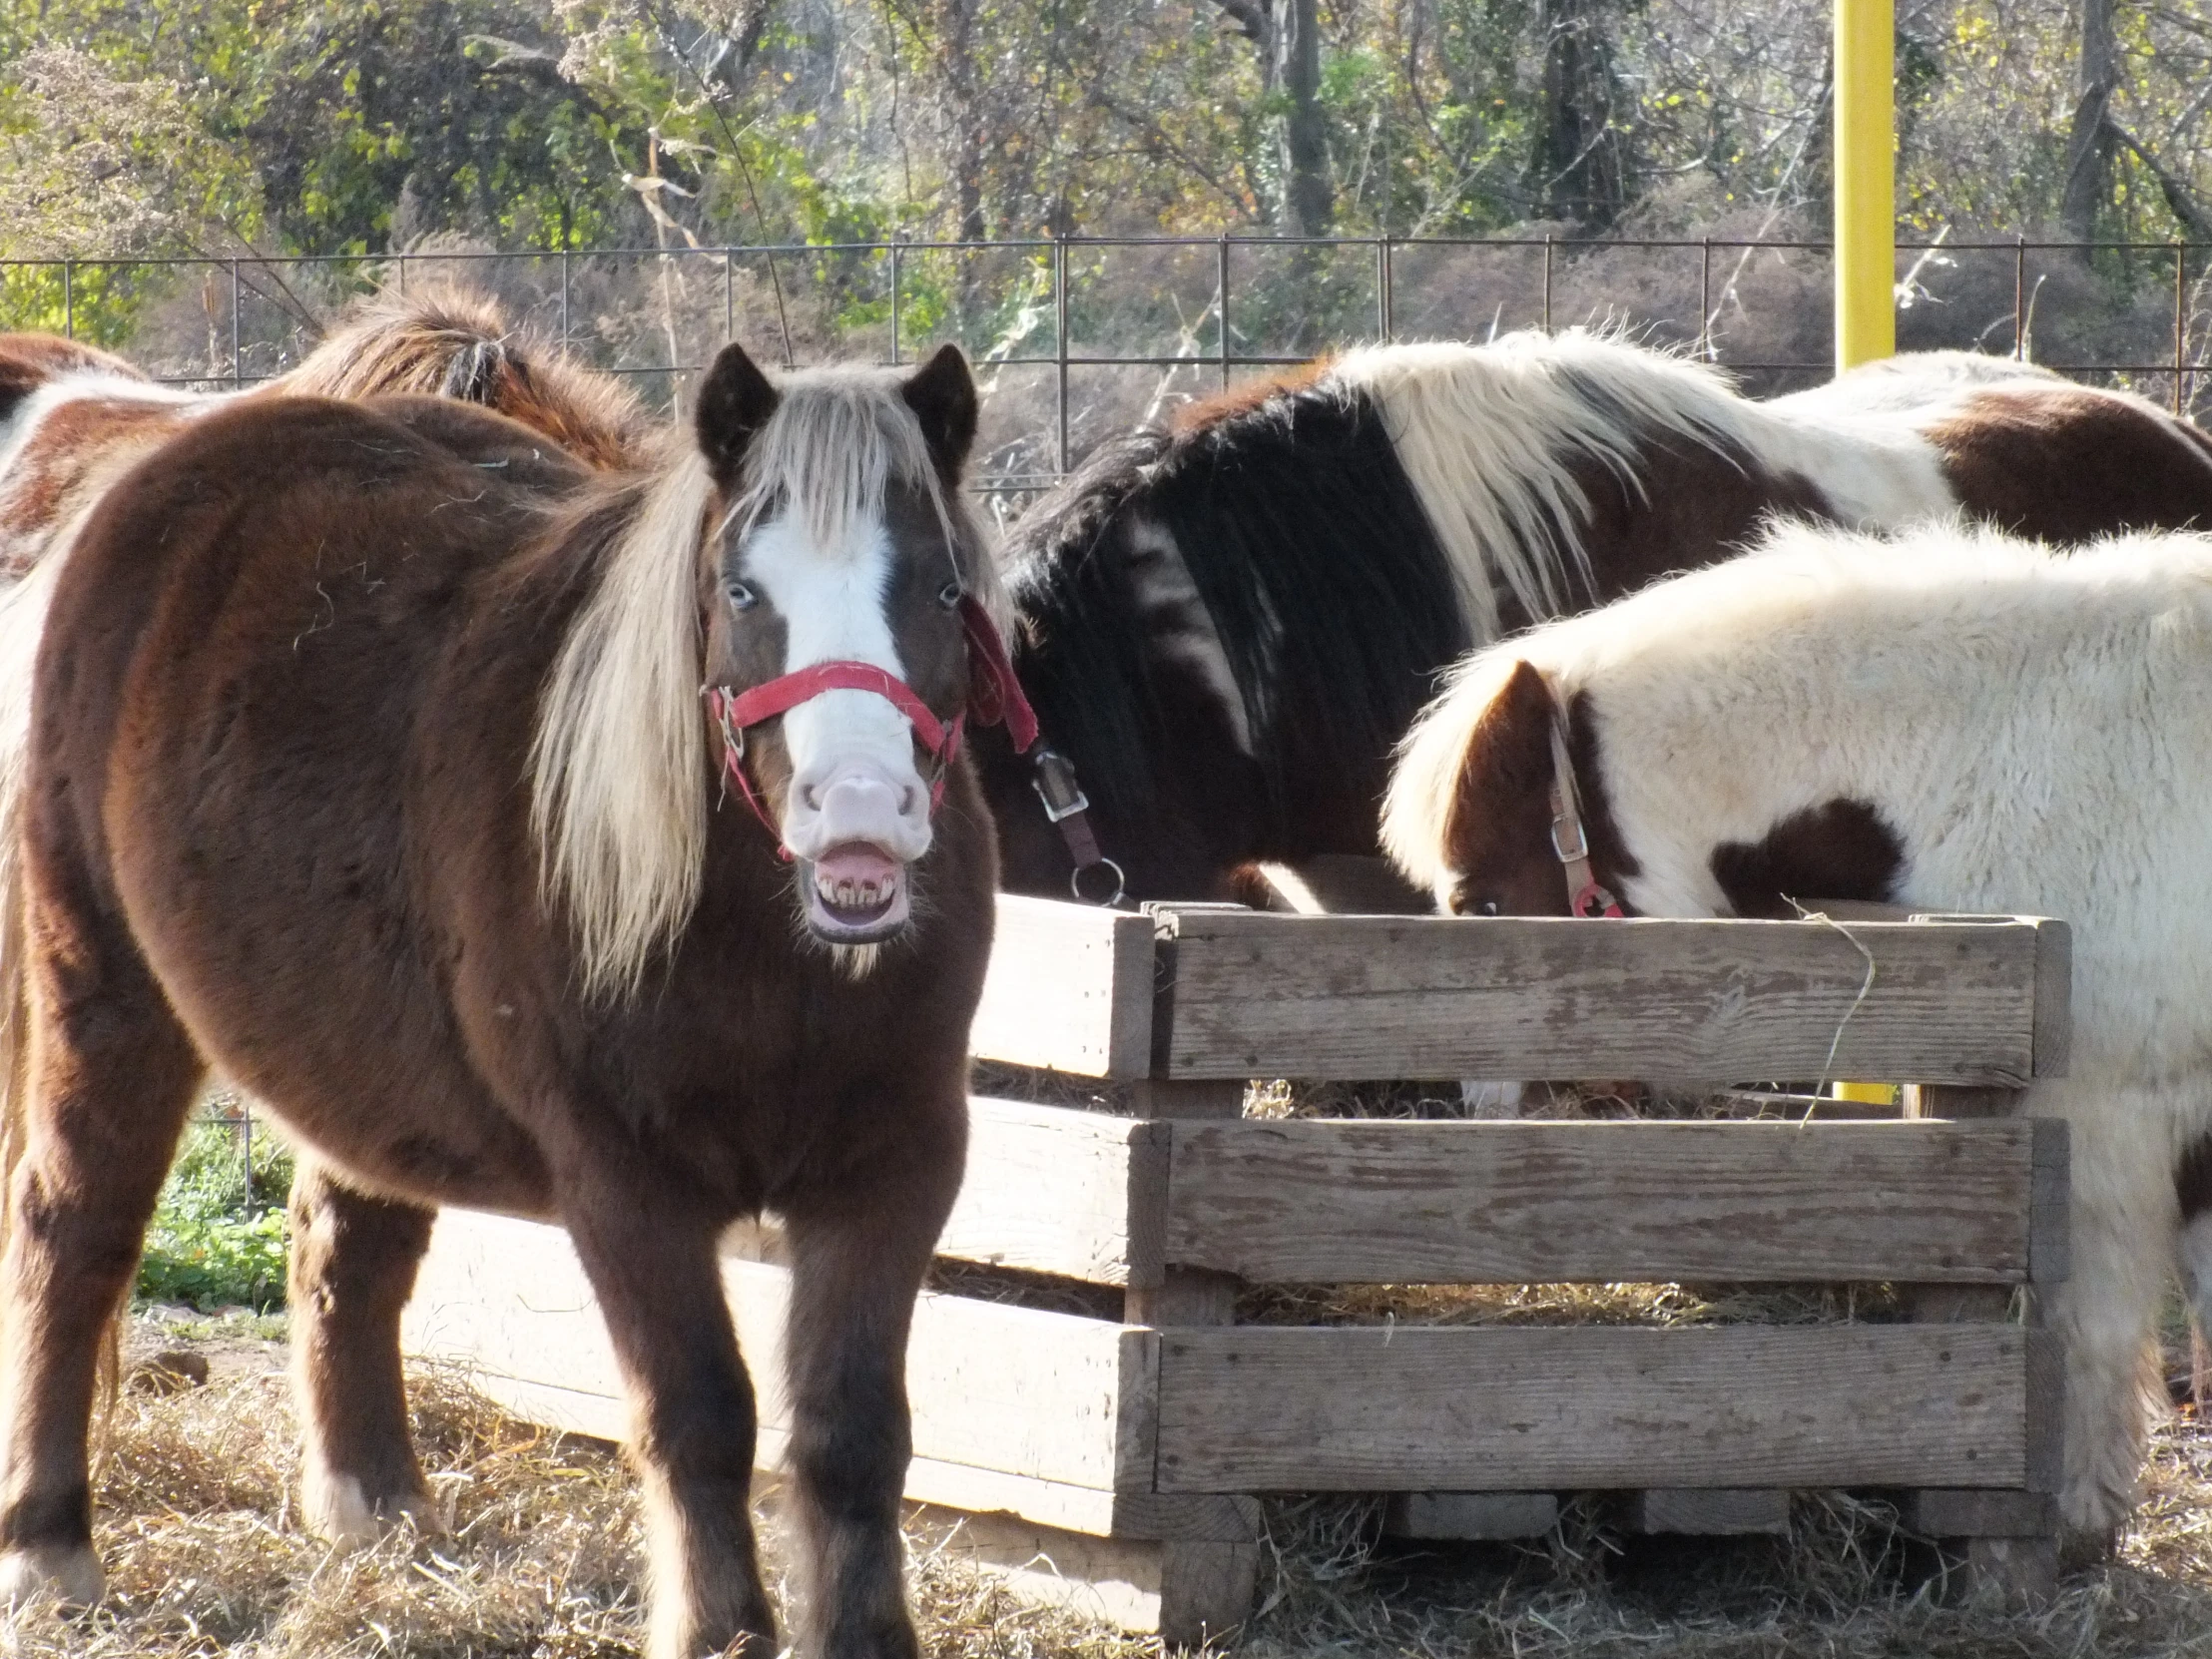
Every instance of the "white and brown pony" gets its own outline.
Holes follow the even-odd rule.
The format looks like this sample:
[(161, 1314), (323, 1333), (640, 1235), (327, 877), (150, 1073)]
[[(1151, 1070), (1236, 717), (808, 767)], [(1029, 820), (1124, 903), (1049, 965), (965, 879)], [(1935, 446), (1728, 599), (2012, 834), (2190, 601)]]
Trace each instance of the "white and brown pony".
[[(1051, 746), (1070, 760), (1090, 803), (1089, 824), (1134, 897), (1225, 897), (1248, 862), (1371, 852), (1389, 754), (1450, 660), (1517, 627), (1609, 601), (1671, 572), (1728, 558), (1776, 513), (1864, 528), (1896, 528), (1957, 513), (2059, 543), (2129, 528), (2212, 526), (2212, 444), (2140, 398), (2076, 386), (2021, 363), (1949, 353), (1912, 357), (1767, 404), (1742, 398), (1722, 372), (1604, 335), (1572, 332), (1364, 349), (1184, 410), (1173, 425), (1113, 439), (1011, 529), (1007, 573), (1021, 623), (1016, 656)], [(1064, 896), (1074, 859), (1032, 797), (1032, 769), (995, 743), (980, 747), (1010, 887)]]
[[(2048, 913), (2073, 924), (2074, 1039), (2070, 1077), (2035, 1084), (2028, 1109), (2073, 1124), (2073, 1272), (2055, 1307), (2068, 1355), (2063, 1520), (2073, 1531), (2100, 1534), (2126, 1517), (2144, 1442), (2140, 1366), (2182, 1223), (2176, 1176), (2212, 1117), (2212, 536), (2127, 537), (2068, 555), (1955, 524), (1881, 540), (1800, 526), (1778, 528), (1759, 551), (1474, 653), (1412, 730), (1390, 785), (1383, 837), (1400, 869), (1455, 914), (1566, 914), (1578, 892), (1641, 915), (1780, 916), (1811, 897), (1893, 900), (1939, 910)], [(1569, 873), (1552, 843), (1554, 786), (1579, 805), (1589, 863)]]

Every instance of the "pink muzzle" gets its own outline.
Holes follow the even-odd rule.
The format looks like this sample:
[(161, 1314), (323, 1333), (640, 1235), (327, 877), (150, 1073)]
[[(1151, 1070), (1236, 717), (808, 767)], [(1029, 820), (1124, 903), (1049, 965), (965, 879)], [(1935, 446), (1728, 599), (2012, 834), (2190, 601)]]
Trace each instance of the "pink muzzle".
[(961, 598), (959, 607), (969, 656), (969, 689), (964, 709), (945, 722), (906, 683), (877, 665), (848, 659), (809, 665), (737, 694), (719, 685), (705, 688), (704, 699), (724, 738), (724, 772), (763, 825), (778, 838), (779, 855), (787, 860), (792, 856), (746, 766), (746, 731), (835, 689), (864, 691), (885, 699), (908, 721), (915, 739), (937, 764), (930, 786), (930, 813), (940, 807), (950, 767), (959, 754), (968, 716), (985, 725), (1005, 724), (1017, 753), (1026, 752), (1037, 739), (1037, 722), (1013, 672), (1003, 641), (980, 603), (971, 594)]

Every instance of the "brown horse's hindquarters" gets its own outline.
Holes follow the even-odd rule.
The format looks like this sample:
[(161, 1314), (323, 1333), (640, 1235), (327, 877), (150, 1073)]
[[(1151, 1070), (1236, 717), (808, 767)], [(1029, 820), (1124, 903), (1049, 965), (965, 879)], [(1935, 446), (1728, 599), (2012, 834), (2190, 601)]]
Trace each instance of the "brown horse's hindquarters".
[(2032, 383), (1983, 391), (1926, 433), (1943, 454), (1945, 472), (1966, 514), (2010, 532), (2070, 546), (2125, 530), (2212, 528), (2212, 444), (2199, 429), (2149, 408), (2086, 387)]

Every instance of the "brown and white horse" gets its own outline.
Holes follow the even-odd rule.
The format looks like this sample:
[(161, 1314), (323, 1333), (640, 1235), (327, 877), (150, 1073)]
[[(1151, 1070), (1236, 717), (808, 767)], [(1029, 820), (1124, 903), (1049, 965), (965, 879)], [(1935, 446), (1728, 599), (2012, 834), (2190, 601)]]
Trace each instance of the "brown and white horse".
[(122, 359), (71, 340), (40, 334), (0, 334), (0, 582), (17, 580), (34, 568), (111, 482), (186, 424), (237, 400), (301, 395), (347, 398), (422, 392), (479, 404), (519, 420), (589, 465), (606, 469), (639, 463), (649, 447), (652, 424), (628, 389), (516, 330), (496, 302), (483, 294), (451, 289), (372, 299), (357, 307), (291, 371), (241, 392), (195, 393), (153, 383)]
[[(1014, 704), (991, 625), (997, 578), (958, 487), (977, 421), (967, 364), (949, 347), (917, 372), (816, 370), (773, 384), (733, 345), (702, 383), (695, 426), (646, 471), (597, 477), (566, 461), (513, 464), (538, 438), (520, 425), (443, 400), (245, 399), (195, 421), (105, 496), (61, 567), (37, 650), (22, 826), (29, 1085), (7, 1103), (20, 1154), (9, 1188), (0, 1422), (0, 1596), (98, 1594), (85, 1454), (97, 1355), (203, 1072), (217, 1066), (271, 1106), (302, 1150), (292, 1203), (291, 1307), (308, 1520), (338, 1540), (435, 1515), (406, 1436), (396, 1327), (438, 1205), (460, 1203), (564, 1221), (597, 1291), (636, 1410), (632, 1449), (648, 1492), (654, 1659), (778, 1651), (747, 1509), (757, 1416), (717, 1270), (717, 1235), (763, 1209), (783, 1217), (792, 1251), (791, 1453), (814, 1654), (911, 1656), (897, 1516), (909, 1441), (902, 1374), (910, 1307), (964, 1164), (966, 1036), (990, 945), (994, 859), (987, 815), (957, 740), (964, 712)], [(19, 640), (0, 679), (33, 673)]]
[[(2093, 1539), (2126, 1517), (2144, 1442), (2139, 1364), (2175, 1257), (2184, 1152), (2212, 1127), (2212, 536), (2133, 536), (2067, 555), (1953, 524), (1880, 540), (1802, 526), (1778, 530), (1764, 549), (1474, 653), (1412, 731), (1390, 788), (1384, 837), (1403, 872), (1456, 914), (1567, 914), (1573, 893), (1593, 887), (1631, 914), (1781, 916), (1805, 898), (1880, 898), (1937, 910), (2042, 912), (2073, 924), (2071, 1074), (2034, 1085), (2028, 1110), (2072, 1121), (2072, 1273), (2054, 1309), (2067, 1349), (2064, 1523)], [(1561, 808), (1579, 815), (1588, 859), (1569, 874), (1552, 836)]]
[[(1016, 658), (1050, 744), (1074, 763), (1102, 850), (1122, 865), (1131, 897), (1227, 897), (1241, 864), (1372, 852), (1390, 752), (1450, 660), (1516, 627), (1611, 600), (1668, 573), (1729, 557), (1773, 514), (1886, 530), (1957, 513), (2062, 543), (2120, 529), (2212, 525), (2212, 443), (2141, 399), (2074, 385), (2023, 364), (1947, 352), (1908, 358), (1767, 404), (1743, 399), (1720, 372), (1599, 334), (1511, 334), (1486, 345), (1426, 344), (1369, 348), (1186, 410), (1172, 428), (1112, 440), (1010, 531), (1009, 585), (1021, 622)], [(1010, 887), (1066, 894), (1072, 855), (1032, 798), (1032, 768), (995, 743), (980, 747)]]

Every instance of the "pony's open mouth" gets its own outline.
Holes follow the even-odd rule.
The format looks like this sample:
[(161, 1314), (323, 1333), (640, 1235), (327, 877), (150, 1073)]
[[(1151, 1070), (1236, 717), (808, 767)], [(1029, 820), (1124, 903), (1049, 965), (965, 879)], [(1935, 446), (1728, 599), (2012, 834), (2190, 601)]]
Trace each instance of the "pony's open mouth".
[(909, 916), (909, 892), (903, 864), (873, 845), (855, 842), (837, 846), (806, 864), (802, 874), (808, 924), (821, 937), (838, 943), (868, 943), (885, 938), (905, 925)]

